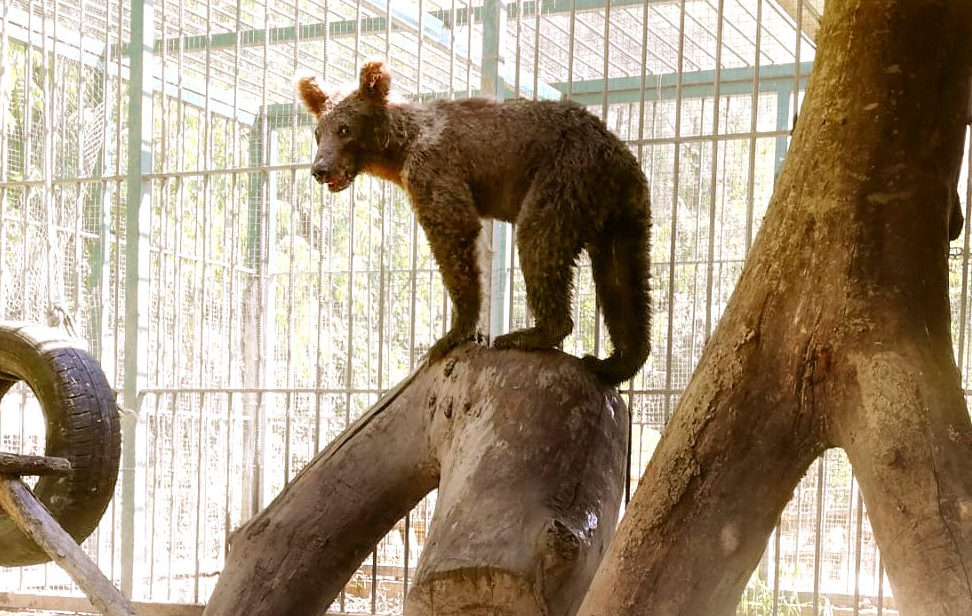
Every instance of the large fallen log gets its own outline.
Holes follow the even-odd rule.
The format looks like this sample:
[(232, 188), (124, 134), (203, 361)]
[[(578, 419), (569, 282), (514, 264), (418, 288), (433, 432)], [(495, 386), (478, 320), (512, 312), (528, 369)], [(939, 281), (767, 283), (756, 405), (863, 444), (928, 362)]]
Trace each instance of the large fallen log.
[(566, 616), (575, 613), (614, 530), (623, 489), (628, 413), (616, 390), (600, 385), (577, 359), (559, 352), (533, 353), (491, 350), (468, 344), (437, 365), (419, 371), (382, 399), (312, 461), (273, 502), (234, 536), (228, 560), (204, 614), (211, 615), (316, 614), (328, 606), (380, 538), (429, 491), (439, 486), (436, 509), (405, 611), (410, 615), (494, 614)]

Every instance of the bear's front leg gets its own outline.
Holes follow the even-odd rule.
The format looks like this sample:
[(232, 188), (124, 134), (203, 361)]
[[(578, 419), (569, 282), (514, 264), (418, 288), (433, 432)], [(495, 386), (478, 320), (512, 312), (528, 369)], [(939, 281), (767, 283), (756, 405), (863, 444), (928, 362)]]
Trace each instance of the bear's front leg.
[(480, 275), (476, 252), (476, 246), (481, 224), (468, 189), (451, 191), (440, 191), (432, 200), (413, 203), (420, 223), (426, 235), (453, 305), (453, 316), (450, 330), (429, 349), (428, 358), (430, 364), (436, 362), (462, 343), (476, 339), (477, 327), (481, 306)]

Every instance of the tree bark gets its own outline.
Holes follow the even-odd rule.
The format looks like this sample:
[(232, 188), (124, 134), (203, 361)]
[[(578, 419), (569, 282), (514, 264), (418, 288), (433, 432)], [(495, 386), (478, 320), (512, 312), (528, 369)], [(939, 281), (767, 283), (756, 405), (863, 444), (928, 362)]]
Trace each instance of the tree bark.
[(972, 615), (972, 428), (962, 395), (950, 338), (947, 259), (950, 207), (961, 163), (972, 69), (972, 3), (962, 0), (936, 2), (828, 0), (814, 67), (792, 144), (765, 219), (735, 291), (660, 442), (579, 613), (586, 616), (731, 614), (780, 514), (808, 465), (828, 447), (844, 447), (856, 472), (898, 604), (905, 615)]
[(574, 359), (560, 353), (480, 352), (441, 373), (433, 389), (437, 396), (429, 429), (442, 471), (432, 529), (419, 563), (415, 585), (404, 608), (408, 616), (571, 615), (576, 612), (615, 528), (623, 490), (628, 418), (624, 405), (616, 390), (602, 386)]
[(628, 414), (616, 390), (599, 385), (577, 359), (558, 352), (531, 353), (496, 351), (469, 344), (434, 366), (417, 372), (388, 395), (317, 456), (270, 505), (233, 536), (229, 557), (204, 614), (315, 615), (328, 606), (375, 544), (418, 500), (438, 484), (440, 490), (430, 532), (405, 609), (406, 614), (443, 616), (484, 614), (569, 616), (575, 613), (615, 527), (623, 486)]

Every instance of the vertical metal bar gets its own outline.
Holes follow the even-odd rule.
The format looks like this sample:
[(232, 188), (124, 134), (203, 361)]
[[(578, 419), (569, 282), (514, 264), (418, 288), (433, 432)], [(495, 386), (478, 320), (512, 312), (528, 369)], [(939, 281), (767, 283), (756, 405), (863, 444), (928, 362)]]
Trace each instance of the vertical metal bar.
[[(642, 14), (641, 67), (639, 82), (639, 99), (638, 106), (639, 112), (637, 132), (638, 143), (637, 148), (637, 157), (640, 165), (644, 168), (644, 146), (643, 142), (645, 126), (647, 67), (649, 2), (644, 2)], [(632, 462), (634, 438), (633, 434), (634, 418), (634, 384), (636, 379), (632, 378), (628, 385), (628, 433), (626, 446), (625, 487), (624, 501), (625, 505), (630, 502), (633, 476)], [(640, 452), (637, 468), (640, 473), (642, 466)], [(643, 437), (643, 429), (639, 436), (639, 446)]]
[(863, 497), (858, 485), (856, 492), (857, 496), (856, 536), (855, 541), (856, 547), (855, 554), (854, 593), (854, 601), (853, 612), (854, 616), (859, 616), (860, 612), (860, 579), (862, 555), (862, 546), (863, 526), (864, 508)]
[[(515, 59), (514, 74), (513, 97), (518, 99), (521, 95), (521, 45), (522, 27), (523, 5), (522, 0), (516, 0), (515, 4), (516, 18)], [(535, 73), (538, 67), (534, 67)], [(453, 0), (453, 8), (455, 1)]]
[[(294, 334), (294, 322), (295, 300), (294, 294), (295, 274), (295, 245), (297, 206), (297, 168), (290, 170), (289, 202), (290, 208), (289, 246), (291, 258), (289, 259), (288, 278), (287, 327), (286, 369), (287, 389), (295, 387), (296, 376), (293, 363), (293, 349), (296, 345)], [(284, 482), (289, 484), (291, 477), (292, 439), (292, 428), (294, 395), (290, 390), (285, 395), (284, 459)], [(291, 114), (290, 163), (297, 161), (297, 143), (299, 108), (295, 89), (292, 89)], [(292, 70), (295, 76), (299, 71), (300, 26), (300, 13), (299, 4), (294, 2), (294, 23), (295, 39), (293, 45)]]
[[(124, 400), (127, 408), (136, 408), (138, 391), (145, 379), (145, 367), (143, 340), (148, 331), (149, 297), (147, 290), (150, 275), (149, 242), (152, 191), (151, 181), (142, 177), (152, 171), (153, 90), (154, 64), (154, 0), (131, 0), (130, 65), (128, 121), (129, 126), (125, 271), (126, 275)], [(122, 478), (122, 593), (131, 598), (135, 573), (136, 501), (136, 438), (137, 418), (129, 416), (122, 420), (124, 448)]]
[(155, 527), (158, 498), (157, 490), (158, 482), (159, 461), (162, 451), (163, 433), (160, 402), (163, 396), (156, 393), (155, 400), (154, 416), (156, 429), (154, 448), (155, 452), (152, 476), (152, 483), (153, 487), (151, 505), (151, 529), (148, 542), (148, 591), (145, 599), (152, 600), (154, 594), (155, 570), (157, 559), (155, 553), (156, 528)]
[(472, 39), (473, 17), (473, 11), (472, 0), (466, 0), (466, 23), (467, 35), (466, 58), (466, 98), (470, 98), (472, 95), (471, 74), (472, 64)]
[[(961, 295), (960, 307), (958, 345), (957, 357), (963, 380), (968, 368), (968, 364), (965, 354), (965, 343), (967, 328), (970, 248), (970, 235), (972, 235), (972, 227), (970, 221), (972, 217), (972, 209), (968, 208), (972, 201), (972, 169), (970, 169), (967, 179), (966, 192), (966, 204), (967, 210), (964, 221), (964, 227), (962, 257)], [(972, 134), (967, 130), (967, 146), (966, 159), (972, 163)]]
[[(171, 336), (171, 371), (167, 380), (174, 386), (181, 382), (181, 376), (191, 364), (191, 357), (187, 360), (181, 347), (184, 315), (183, 272), (183, 216), (185, 209), (185, 178), (176, 178), (175, 191), (175, 205), (171, 214), (173, 246), (173, 326)], [(171, 395), (172, 409), (172, 448), (169, 475), (170, 486), (168, 520), (170, 526), (167, 549), (167, 573), (166, 598), (171, 601), (173, 580), (173, 559), (175, 554), (176, 500), (175, 488), (179, 470), (183, 467), (179, 435), (182, 427), (179, 415), (179, 408), (182, 397), (178, 391)], [(179, 44), (177, 52), (176, 79), (176, 168), (180, 171), (186, 171), (186, 151), (187, 111), (184, 103), (185, 45)], [(185, 4), (179, 2), (177, 22), (177, 37), (183, 37), (185, 26)]]
[(884, 576), (883, 555), (879, 553), (878, 565), (877, 569), (878, 575), (878, 595), (877, 616), (883, 616), (884, 610)]
[[(609, 82), (610, 62), (610, 31), (611, 9), (611, 0), (605, 0), (604, 7), (603, 49), (602, 86), (601, 120), (607, 123)], [(597, 330), (595, 330), (595, 341), (597, 338)]]
[[(152, 478), (151, 525), (148, 554), (149, 567), (148, 593), (145, 599), (152, 600), (154, 594), (156, 555), (155, 548), (158, 494), (158, 478), (163, 439), (162, 418), (160, 412), (161, 395), (155, 395), (155, 405), (154, 418), (156, 430), (154, 448), (155, 452)], [(172, 288), (165, 261), (164, 250), (170, 246), (169, 226), (166, 217), (166, 212), (171, 210), (170, 190), (168, 181), (163, 181), (160, 190), (160, 199), (161, 203), (160, 220), (161, 233), (159, 261), (160, 277), (160, 292)], [(169, 142), (168, 122), (170, 110), (169, 101), (163, 84), (161, 107), (164, 128), (161, 134), (161, 159), (163, 168), (168, 168)], [(164, 342), (162, 332), (158, 333), (154, 380), (160, 386), (159, 380), (163, 372)], [(166, 39), (168, 31), (166, 0), (161, 0), (160, 8), (162, 41)], [(166, 85), (167, 46), (162, 44), (159, 62), (161, 70), (161, 83)], [(163, 323), (162, 313), (167, 302), (160, 301), (157, 314), (157, 323)], [(170, 444), (170, 452), (175, 446), (174, 442)], [(173, 268), (175, 256), (173, 252)]]
[[(610, 58), (610, 44), (611, 0), (606, 0), (604, 4), (603, 48), (602, 83), (601, 120), (607, 124), (608, 118), (608, 113)], [(601, 347), (601, 316), (600, 299), (597, 293), (594, 293), (594, 325), (593, 356), (599, 356)], [(630, 441), (630, 429), (628, 438)]]
[[(237, 420), (234, 405), (234, 393), (227, 393), (226, 426), (226, 462), (225, 487), (223, 507), (223, 526), (224, 556), (229, 551), (229, 539), (232, 528), (232, 506), (234, 493), (233, 462), (233, 456), (236, 433), (235, 427)], [(229, 355), (233, 355), (232, 348)], [(231, 276), (236, 274), (231, 272)], [(231, 381), (230, 386), (234, 385)]]
[[(778, 131), (786, 131), (790, 121), (790, 87), (786, 86), (780, 88), (777, 92), (777, 125), (776, 127)], [(788, 139), (785, 135), (776, 137), (775, 148), (775, 163), (774, 182), (778, 177), (782, 168), (788, 146)]]
[[(356, 191), (352, 189), (350, 193), (348, 208), (349, 225), (348, 238), (348, 255), (347, 308), (348, 320), (347, 343), (347, 363), (345, 377), (345, 425), (350, 425), (351, 391), (353, 387), (354, 337), (354, 313), (355, 241)], [(357, 0), (355, 10), (354, 73), (356, 77), (360, 69), (360, 59), (359, 55), (360, 45), (361, 1)], [(421, 54), (418, 62), (421, 66)]]
[[(352, 189), (349, 196), (348, 209), (349, 228), (348, 235), (348, 251), (347, 310), (348, 320), (347, 343), (347, 363), (345, 377), (345, 426), (349, 425), (352, 399), (351, 393), (354, 375), (353, 367), (354, 359), (354, 313), (355, 243), (356, 191)], [(360, 69), (360, 35), (361, 13), (361, 0), (357, 0), (355, 8), (354, 72), (356, 78)], [(418, 62), (421, 63), (421, 55)]]
[(252, 471), (253, 475), (250, 508), (251, 516), (262, 508), (264, 483), (263, 479), (264, 465), (264, 447), (266, 414), (263, 407), (264, 403), (264, 395), (262, 391), (257, 394), (256, 403), (251, 420), (252, 424), (251, 431), (252, 435), (253, 467)]
[(173, 555), (175, 551), (175, 533), (177, 525), (175, 521), (175, 490), (177, 469), (181, 467), (179, 453), (180, 449), (179, 445), (180, 441), (179, 435), (181, 426), (179, 419), (179, 411), (180, 395), (177, 390), (170, 395), (171, 405), (171, 426), (170, 431), (171, 437), (171, 448), (168, 473), (170, 492), (168, 496), (168, 524), (169, 530), (166, 556), (167, 560), (166, 583), (166, 600), (172, 601)]
[[(355, 238), (356, 192), (353, 187), (349, 195), (348, 207), (349, 228), (348, 233), (348, 246), (347, 313), (348, 317), (347, 340), (347, 356), (345, 376), (345, 426), (350, 425), (350, 416), (352, 401), (351, 391), (353, 387), (354, 367), (354, 281)], [(354, 77), (358, 76), (360, 69), (361, 0), (357, 0), (355, 4), (355, 32), (353, 49), (354, 65)], [(421, 36), (422, 12), (420, 6), (419, 25), (419, 69), (421, 72)], [(346, 590), (342, 588), (339, 601), (341, 611), (345, 611), (346, 599)]]
[[(92, 258), (92, 270), (91, 277), (96, 307), (92, 309), (92, 330), (89, 338), (95, 343), (94, 351), (98, 360), (102, 362), (109, 319), (110, 293), (110, 241), (112, 212), (111, 207), (112, 192), (108, 182), (100, 182), (99, 186), (101, 193), (99, 201), (101, 205), (99, 216), (98, 234), (95, 253)], [(100, 163), (96, 168), (99, 176), (108, 168), (110, 148), (108, 136), (110, 72), (110, 20), (111, 12), (106, 6), (104, 23), (105, 43), (102, 56), (101, 99), (101, 108), (102, 112), (101, 125), (102, 130), (101, 141)], [(119, 151), (116, 149), (116, 175), (119, 175), (117, 160)]]
[(567, 86), (568, 90), (566, 96), (568, 99), (572, 99), (573, 89), (574, 55), (575, 37), (576, 13), (576, 0), (570, 0), (569, 19), (568, 57), (568, 61)]
[(376, 615), (377, 611), (377, 588), (378, 556), (377, 558), (378, 551), (376, 549), (372, 551), (371, 585), (370, 599), (371, 613)]
[[(383, 375), (383, 358), (385, 350), (385, 313), (386, 291), (386, 266), (384, 254), (387, 245), (386, 238), (386, 205), (388, 201), (388, 187), (386, 182), (381, 182), (381, 213), (379, 223), (380, 244), (379, 255), (379, 292), (378, 327), (378, 351), (377, 374), (377, 387), (380, 397), (383, 393), (384, 384)], [(386, 62), (388, 59), (389, 48), (386, 47)], [(407, 551), (408, 544), (407, 539), (404, 544)], [(376, 611), (373, 601), (372, 612)]]
[(774, 571), (773, 578), (774, 582), (773, 587), (773, 616), (778, 616), (779, 612), (780, 582), (781, 556), (781, 516), (777, 518), (776, 529), (774, 536)]
[[(535, 32), (533, 66), (533, 81), (532, 86), (533, 88), (532, 97), (535, 101), (538, 97), (539, 86), (540, 58), (540, 42), (542, 34), (541, 29), (541, 25), (542, 3), (538, 0), (534, 0), (535, 16), (534, 14), (535, 22), (534, 26)], [(512, 267), (511, 269), (511, 297), (512, 295), (513, 282), (512, 275)], [(511, 320), (512, 318), (512, 308), (511, 310)]]
[(505, 61), (505, 35), (506, 8), (503, 0), (485, 0), (483, 7), (482, 59), (481, 74), (481, 90), (483, 95), (493, 97), (500, 101), (504, 99), (504, 83), (502, 77), (502, 67)]
[[(322, 186), (317, 188), (319, 207), (319, 226), (320, 232), (318, 255), (318, 270), (317, 274), (318, 288), (322, 290), (324, 283), (324, 231), (325, 193)], [(323, 322), (321, 304), (317, 301), (317, 323), (315, 385), (318, 390), (322, 387), (324, 366), (322, 349), (323, 345), (322, 333), (323, 329)], [(326, 79), (328, 63), (329, 25), (329, 2), (325, 0), (323, 11), (324, 37), (322, 59), (322, 77)], [(315, 452), (320, 451), (321, 447), (321, 425), (322, 395), (319, 390), (315, 395), (315, 427), (314, 438)], [(390, 37), (390, 3), (386, 3), (386, 59), (389, 57), (388, 48)]]
[[(274, 303), (273, 271), (275, 244), (275, 210), (274, 205), (275, 191), (271, 189), (272, 172), (265, 170), (260, 174), (259, 195), (256, 203), (258, 224), (258, 252), (254, 256), (257, 260), (257, 274), (260, 309), (258, 317), (258, 363), (257, 384), (264, 387), (273, 362), (273, 353), (268, 344), (274, 339), (275, 318), (267, 316), (268, 309), (272, 310)], [(267, 415), (264, 408), (264, 398), (262, 392), (258, 394), (253, 419), (254, 443), (252, 510), (254, 514), (262, 508), (263, 498), (265, 465), (264, 463)], [(259, 162), (273, 164), (277, 151), (276, 143), (268, 122), (268, 89), (267, 68), (269, 64), (269, 36), (265, 36), (263, 41), (262, 56), (260, 123)], [(270, 14), (269, 3), (265, 0), (263, 4), (263, 29), (269, 34)]]
[(194, 544), (193, 595), (193, 602), (200, 603), (199, 588), (199, 582), (201, 570), (200, 547), (205, 537), (205, 533), (203, 515), (204, 507), (203, 503), (206, 496), (204, 487), (205, 479), (204, 465), (206, 461), (204, 436), (206, 419), (206, 392), (200, 392), (198, 398), (199, 404), (198, 417), (199, 425), (197, 433), (196, 478), (196, 518)]
[[(196, 219), (198, 223), (201, 219), (202, 228), (196, 235), (201, 238), (201, 249), (198, 255), (199, 269), (199, 322), (198, 381), (200, 386), (205, 386), (207, 379), (208, 328), (206, 323), (208, 290), (207, 275), (209, 260), (211, 226), (209, 216), (212, 206), (212, 175), (206, 173), (202, 179), (202, 212), (200, 217), (197, 197)], [(202, 544), (206, 541), (207, 531), (204, 519), (205, 503), (208, 497), (206, 488), (207, 442), (206, 397), (204, 393), (199, 394), (199, 424), (197, 436), (196, 517), (196, 531), (194, 551), (193, 599), (197, 604), (200, 600), (199, 580), (201, 572), (200, 553)], [(205, 11), (205, 48), (204, 103), (201, 124), (204, 142), (202, 168), (208, 170), (212, 167), (213, 147), (213, 138), (211, 106), (212, 56), (211, 42), (212, 38), (212, 3), (207, 1)]]
[(803, 20), (804, 0), (797, 0), (796, 5), (796, 35), (794, 57), (794, 80), (792, 88), (793, 101), (792, 106), (794, 123), (800, 107), (799, 100), (800, 84), (801, 76), (800, 69), (801, 47), (803, 35)]
[[(33, 147), (32, 135), (33, 131), (33, 103), (31, 96), (33, 89), (33, 44), (29, 39), (25, 45), (25, 81), (23, 102), (24, 116), (24, 151), (22, 164), (24, 176), (30, 172)], [(29, 187), (24, 190), (23, 201), (21, 205), (22, 223), (22, 256), (24, 265), (29, 263), (29, 221), (30, 201), (33, 191)], [(25, 320), (29, 319), (28, 305), (30, 295), (27, 291), (27, 283), (21, 298), (21, 311), (20, 318)], [(27, 24), (28, 33), (33, 32), (34, 1), (30, 0), (28, 7)], [(23, 390), (22, 410), (26, 402), (26, 390)], [(25, 283), (29, 278), (25, 275)]]
[[(378, 333), (377, 386), (379, 396), (383, 395), (384, 385), (384, 355), (387, 349), (385, 343), (386, 335), (385, 328), (386, 318), (385, 309), (387, 298), (385, 252), (388, 244), (387, 240), (386, 221), (390, 218), (389, 195), (388, 183), (382, 181), (380, 202), (381, 206), (379, 237), (380, 246), (378, 256), (379, 261), (378, 272), (379, 277)], [(455, 0), (452, 0), (452, 16), (450, 38), (450, 94), (453, 90), (455, 55)], [(386, 63), (390, 62), (391, 48), (391, 12), (390, 3), (386, 3), (384, 43), (384, 59)], [(408, 543), (406, 539), (405, 546), (407, 550)]]
[(827, 457), (825, 452), (818, 460), (816, 517), (815, 522), (814, 559), (814, 569), (813, 590), (812, 613), (815, 615), (819, 613), (820, 587), (823, 525), (826, 472)]
[[(86, 3), (82, 2), (79, 8), (79, 19), (78, 60), (77, 64), (78, 70), (76, 112), (74, 131), (77, 136), (77, 149), (76, 168), (78, 176), (89, 176), (93, 169), (85, 169), (83, 153), (87, 145), (84, 138), (82, 118), (84, 107), (86, 87), (84, 56), (84, 31), (86, 23)], [(73, 301), (70, 308), (72, 314), (79, 316), (82, 312), (82, 269), (81, 265), (84, 255), (82, 233), (84, 219), (86, 195), (90, 186), (78, 184), (75, 189), (76, 193), (73, 236), (74, 244)], [(66, 133), (67, 114), (62, 114), (64, 124), (62, 138)], [(57, 24), (57, 5), (55, 5), (55, 29)]]
[(48, 9), (46, 1), (42, 6), (41, 32), (42, 76), (41, 88), (43, 99), (42, 105), (43, 129), (43, 150), (41, 155), (42, 173), (41, 199), (46, 223), (44, 247), (44, 256), (47, 278), (45, 286), (46, 292), (45, 320), (50, 322), (55, 313), (54, 308), (55, 301), (63, 300), (59, 288), (62, 282), (59, 278), (56, 261), (59, 250), (56, 225), (58, 205), (55, 200), (53, 182), (55, 156), (55, 135), (56, 101), (52, 95), (52, 74), (57, 70), (56, 51), (51, 55), (48, 48)]
[(674, 307), (675, 295), (675, 272), (677, 229), (678, 218), (681, 120), (682, 90), (682, 77), (684, 61), (686, 0), (680, 0), (679, 37), (676, 82), (674, 151), (673, 156), (673, 189), (670, 238), (668, 294), (668, 316), (666, 346), (666, 361), (664, 419), (666, 425), (671, 415), (673, 367)]
[[(415, 350), (415, 328), (417, 259), (418, 225), (416, 217), (412, 213), (410, 292), (411, 319), (410, 332), (410, 370), (414, 368)], [(406, 515), (404, 521), (405, 536), (404, 547), (403, 595), (407, 597), (410, 582), (409, 569), (411, 516), (413, 512), (409, 511)], [(422, 60), (422, 40), (424, 32), (424, 3), (420, 0), (419, 7), (419, 28), (417, 58), (416, 94), (421, 94), (423, 73)], [(472, 57), (471, 46), (467, 46), (467, 93), (471, 94), (470, 76)], [(467, 25), (469, 29), (468, 39), (471, 44), (472, 14), (472, 6), (470, 1), (467, 14)]]
[[(8, 179), (9, 153), (9, 140), (7, 122), (9, 104), (13, 97), (10, 84), (10, 76), (13, 66), (13, 60), (7, 58), (8, 38), (7, 33), (9, 17), (8, 0), (3, 0), (0, 4), (0, 66), (0, 182), (5, 184)], [(8, 203), (8, 195), (6, 187), (0, 187), (0, 273), (3, 273), (7, 252), (7, 230), (5, 225)], [(7, 318), (6, 280), (10, 277), (0, 275), (0, 318)]]
[[(507, 303), (504, 295), (506, 284), (506, 247), (508, 232), (508, 224), (485, 221), (478, 240), (478, 252), (484, 288), (488, 294), (488, 301), (479, 321), (491, 340), (502, 333), (506, 322), (504, 314)], [(506, 84), (503, 78), (505, 61), (507, 8), (504, 0), (485, 0), (482, 9), (483, 23), (482, 44), (481, 88), (482, 94), (501, 102), (505, 97)]]
[(722, 52), (723, 44), (724, 0), (718, 0), (714, 84), (712, 131), (710, 194), (708, 248), (706, 260), (706, 277), (705, 340), (709, 337), (712, 331), (712, 308), (714, 284), (715, 246), (716, 201), (719, 160), (719, 117), (721, 90)]
[[(123, 183), (120, 179), (113, 184), (114, 189), (110, 201), (106, 199), (103, 224), (103, 234), (105, 238), (104, 267), (103, 285), (106, 291), (105, 305), (111, 307), (104, 310), (105, 318), (103, 332), (103, 336), (107, 336), (107, 324), (111, 319), (112, 363), (111, 372), (113, 381), (117, 384), (119, 380), (119, 358), (122, 341), (120, 332), (123, 322), (121, 315), (121, 235), (120, 230), (122, 209)], [(122, 83), (123, 56), (119, 52), (116, 56), (115, 71), (115, 104), (114, 109), (115, 135), (114, 164), (116, 177), (122, 176), (123, 163), (122, 134), (125, 123), (122, 113), (123, 88)], [(125, 1), (116, 0), (117, 18), (115, 23), (116, 43), (118, 49), (122, 48), (125, 42), (123, 36), (123, 21)], [(116, 578), (114, 571), (115, 555), (117, 551), (116, 540), (124, 534), (116, 530), (118, 524), (111, 524), (112, 578)], [(124, 506), (116, 505), (113, 498), (112, 509), (112, 520), (117, 519), (115, 513), (119, 511), (124, 512)], [(110, 26), (106, 11), (106, 29)], [(106, 43), (106, 59), (108, 55)]]
[[(236, 299), (236, 285), (239, 274), (239, 259), (240, 175), (235, 173), (231, 177), (231, 202), (234, 214), (230, 217), (232, 226), (229, 249), (230, 259), (230, 268), (226, 303), (227, 327), (225, 338), (232, 346), (236, 339), (235, 320), (239, 304)], [(224, 506), (224, 547), (228, 550), (230, 533), (232, 526), (232, 506), (236, 481), (232, 481), (234, 443), (236, 435), (235, 427), (238, 419), (235, 415), (233, 394), (228, 394), (227, 419), (226, 486)], [(239, 72), (241, 49), (241, 37), (236, 35), (234, 45), (232, 94), (233, 100), (232, 139), (231, 143), (233, 166), (238, 169), (241, 164), (239, 108)], [(228, 385), (237, 385), (236, 354), (231, 346), (229, 350), (228, 365), (229, 376)], [(235, 31), (240, 32), (242, 21), (241, 0), (235, 0)]]
[(762, 20), (763, 0), (757, 0), (754, 72), (751, 109), (749, 164), (747, 186), (746, 227), (745, 255), (748, 256), (753, 239), (754, 211), (754, 193), (756, 154), (757, 145), (755, 136), (758, 126), (761, 54)]

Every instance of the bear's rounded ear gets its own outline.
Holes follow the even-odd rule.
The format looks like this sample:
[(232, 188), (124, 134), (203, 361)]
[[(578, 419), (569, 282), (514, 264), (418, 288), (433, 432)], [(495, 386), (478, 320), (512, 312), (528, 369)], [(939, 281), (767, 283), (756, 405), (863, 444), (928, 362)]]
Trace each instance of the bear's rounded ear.
[(328, 96), (318, 85), (314, 76), (304, 76), (297, 79), (296, 84), (297, 93), (307, 109), (316, 119), (320, 119), (324, 113), (328, 100)]
[(364, 64), (361, 69), (359, 88), (361, 92), (377, 99), (382, 100), (386, 100), (390, 90), (391, 78), (390, 74), (381, 61), (372, 61)]

